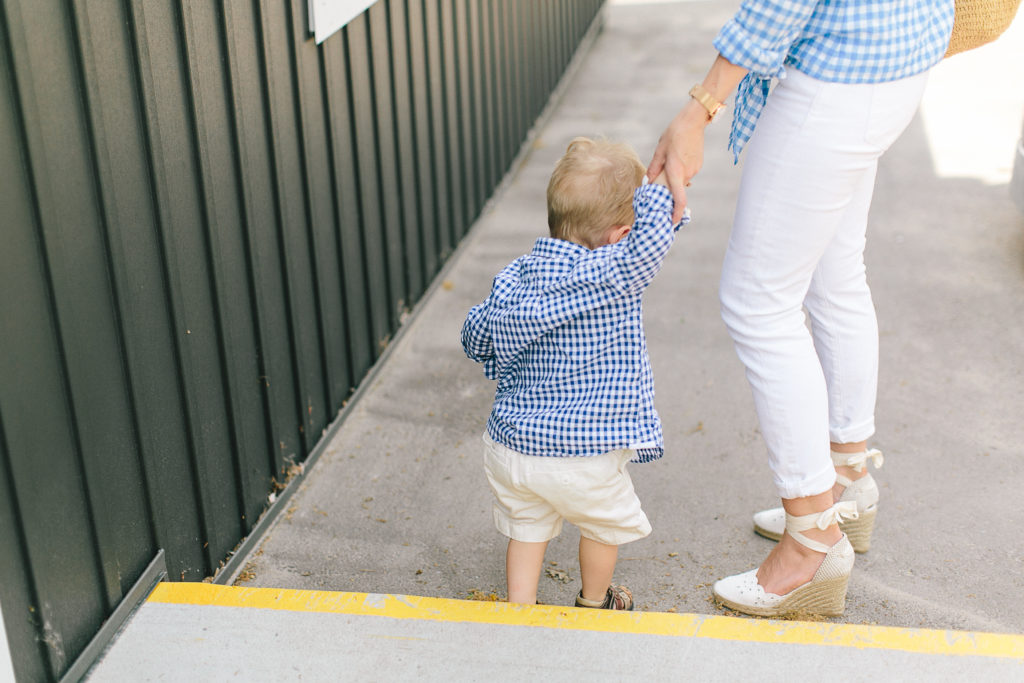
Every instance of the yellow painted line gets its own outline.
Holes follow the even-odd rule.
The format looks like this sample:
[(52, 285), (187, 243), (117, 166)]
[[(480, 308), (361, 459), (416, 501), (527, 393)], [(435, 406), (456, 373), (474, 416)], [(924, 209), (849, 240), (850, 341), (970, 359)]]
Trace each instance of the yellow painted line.
[(146, 601), (152, 603), (253, 608), (303, 612), (377, 616), (394, 618), (527, 626), (667, 636), (681, 636), (752, 642), (836, 646), (863, 649), (884, 649), (936, 655), (963, 655), (1024, 659), (1024, 635), (976, 632), (741, 618), (724, 616), (646, 612), (618, 612), (555, 606), (524, 606), (505, 603), (380, 594), (223, 586), (200, 583), (159, 583)]

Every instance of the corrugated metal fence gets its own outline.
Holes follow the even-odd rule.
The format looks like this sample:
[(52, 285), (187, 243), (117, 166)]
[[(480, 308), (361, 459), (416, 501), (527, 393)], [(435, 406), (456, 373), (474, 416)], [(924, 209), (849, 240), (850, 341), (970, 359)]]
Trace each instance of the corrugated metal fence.
[(0, 14), (0, 594), (6, 628), (19, 678), (43, 680), (61, 677), (162, 547), (172, 579), (196, 580), (212, 575), (265, 509), (268, 495), (308, 455), (499, 183), (603, 2), (595, 0), (383, 0), (318, 47), (308, 33), (306, 4), (299, 0), (105, 0), (2, 0)]

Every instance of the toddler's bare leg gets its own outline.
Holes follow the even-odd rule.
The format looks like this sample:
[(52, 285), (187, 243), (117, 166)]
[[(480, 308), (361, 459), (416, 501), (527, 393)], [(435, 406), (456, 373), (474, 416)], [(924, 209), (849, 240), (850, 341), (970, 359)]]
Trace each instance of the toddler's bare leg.
[(607, 545), (585, 537), (581, 536), (579, 547), (579, 556), (582, 584), (582, 598), (596, 602), (604, 600), (611, 582), (617, 559), (618, 545)]
[(548, 542), (523, 542), (510, 539), (508, 546), (506, 560), (508, 603), (535, 604), (537, 600), (537, 588), (545, 551)]

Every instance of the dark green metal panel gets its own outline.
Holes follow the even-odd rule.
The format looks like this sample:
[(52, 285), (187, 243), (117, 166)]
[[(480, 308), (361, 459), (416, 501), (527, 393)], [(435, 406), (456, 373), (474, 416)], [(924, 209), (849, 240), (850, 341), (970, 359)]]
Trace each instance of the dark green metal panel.
[[(16, 44), (14, 54), (29, 63), (46, 65), (18, 76), (20, 94), (26, 116), (30, 157), (41, 162), (33, 165), (33, 178), (56, 322), (61, 335), (76, 342), (61, 349), (78, 457), (93, 525), (105, 602), (116, 605), (138, 569), (131, 557), (133, 546), (152, 543), (144, 502), (131, 490), (141, 478), (133, 416), (123, 371), (118, 311), (109, 304), (114, 292), (108, 265), (108, 250), (103, 213), (95, 191), (93, 163), (89, 147), (90, 113), (79, 96), (81, 76), (75, 21), (61, 7), (40, 3), (22, 16), (26, 34), (45, 26), (57, 32), (52, 46), (24, 43), (21, 55)], [(112, 513), (113, 508), (127, 512), (124, 517)]]
[[(298, 391), (293, 363), (285, 274), (279, 247), (278, 215), (269, 116), (266, 61), (263, 39), (261, 13), (254, 3), (226, 3), (223, 20), (230, 94), (233, 112), (232, 127), (226, 134), (233, 139), (235, 151), (234, 170), (239, 179), (241, 215), (245, 226), (245, 252), (257, 335), (259, 373), (257, 380), (263, 395), (263, 424), (267, 446), (261, 452), (262, 464), (255, 462), (256, 478), (265, 485), (270, 476), (283, 481), (286, 456), (301, 452), (301, 434), (296, 407)], [(246, 501), (247, 521), (252, 522), (265, 506), (265, 495)], [(170, 574), (176, 577), (171, 556), (168, 560)]]
[(290, 334), (292, 341), (292, 361), (298, 389), (297, 406), (304, 450), (282, 454), (286, 461), (299, 462), (315, 443), (321, 432), (313, 426), (318, 422), (323, 423), (326, 413), (321, 342), (318, 326), (305, 188), (307, 178), (303, 156), (301, 123), (295, 70), (291, 3), (281, 0), (261, 0), (262, 27), (269, 108), (269, 123), (278, 210), (278, 245), (284, 270)]
[[(409, 111), (412, 118), (414, 147), (405, 163), (414, 174), (414, 182), (404, 187), (415, 187), (415, 203), (410, 213), (416, 216), (417, 230), (421, 246), (420, 259), (425, 277), (437, 271), (439, 261), (437, 193), (434, 172), (431, 109), (428, 80), (426, 26), (421, 0), (405, 0), (406, 28), (409, 65)], [(396, 36), (395, 41), (402, 40), (401, 36)]]
[(209, 242), (210, 231), (214, 229), (204, 193), (212, 191), (203, 183), (203, 136), (207, 134), (195, 110), (195, 76), (189, 72), (189, 48), (185, 26), (187, 9), (174, 0), (138, 2), (133, 8), (136, 31), (141, 45), (139, 64), (141, 101), (149, 126), (147, 131), (150, 170), (169, 294), (169, 305), (176, 353), (174, 358), (184, 394), (183, 406), (168, 407), (184, 411), (190, 443), (191, 488), (195, 490), (200, 521), (194, 540), (203, 548), (203, 564), (184, 568), (184, 578), (199, 578), (210, 573), (244, 530), (238, 512), (236, 486), (230, 457), (209, 457), (215, 453), (231, 453), (233, 446), (228, 414), (228, 400), (213, 259)]
[(500, 181), (504, 171), (512, 161), (511, 135), (507, 103), (509, 98), (505, 94), (508, 90), (508, 43), (504, 21), (504, 0), (490, 0), (483, 5), (487, 8), (487, 23), (482, 32), (490, 46), (490, 68), (484, 76), (489, 92), (489, 114), (486, 119), (492, 126), (490, 133), (494, 152), (492, 166), (495, 182)]
[(398, 168), (401, 162), (396, 153), (397, 141), (395, 136), (396, 114), (392, 88), (392, 53), (389, 46), (388, 20), (386, 2), (377, 2), (365, 14), (367, 33), (370, 55), (373, 114), (377, 144), (375, 158), (378, 174), (382, 223), (379, 228), (383, 241), (389, 278), (389, 325), (394, 325), (408, 304), (407, 269), (403, 247), (402, 222)]
[[(34, 175), (28, 148), (30, 135), (38, 145), (38, 135), (23, 117), (25, 95), (19, 91), (12, 57), (26, 48), (16, 43), (21, 24), (20, 7), (7, 7), (0, 21), (0, 31), (4, 31), (0, 83), (0, 201), (3, 208), (3, 247), (0, 252), (0, 413), (3, 477), (12, 494), (2, 512), (3, 574), (0, 578), (5, 623), (19, 672), (49, 672), (66, 660), (64, 644), (44, 641), (44, 624), (60, 634), (89, 633), (105, 610), (105, 591), (96, 560), (91, 530), (82, 513), (88, 506), (65, 379), (66, 372), (52, 306), (53, 298), (43, 244)], [(73, 569), (66, 581), (56, 559), (66, 555)], [(60, 600), (77, 601), (71, 614), (61, 609)], [(61, 493), (58, 502), (46, 494), (49, 487), (58, 487)]]
[(436, 0), (423, 0), (422, 7), (426, 45), (426, 84), (430, 129), (428, 133), (432, 166), (431, 171), (435, 185), (435, 202), (436, 210), (435, 227), (437, 254), (441, 262), (452, 251), (452, 225), (454, 220), (451, 187), (449, 148), (446, 142), (448, 138), (446, 116), (446, 104), (444, 90), (444, 69), (441, 46), (443, 39), (441, 32), (440, 15)]
[(395, 276), (389, 278), (384, 225), (385, 218), (381, 203), (381, 183), (377, 158), (377, 130), (376, 111), (373, 95), (373, 79), (368, 30), (368, 18), (365, 13), (348, 24), (345, 30), (348, 50), (347, 63), (351, 85), (351, 105), (356, 164), (356, 175), (360, 200), (362, 241), (367, 278), (365, 284), (368, 288), (374, 359), (378, 356), (386, 344), (391, 332), (391, 316)]
[(441, 140), (447, 142), (448, 172), (449, 188), (452, 211), (451, 221), (446, 227), (446, 242), (447, 250), (443, 254), (454, 248), (467, 226), (467, 207), (465, 199), (466, 187), (466, 171), (462, 159), (462, 147), (461, 124), (462, 107), (459, 95), (458, 68), (456, 60), (457, 39), (454, 23), (454, 8), (451, 0), (437, 1), (440, 19), (439, 38), (441, 42), (442, 90), (440, 94), (443, 102), (444, 122), (444, 135)]
[[(122, 594), (122, 569), (131, 573), (131, 546), (152, 544), (145, 513), (131, 491), (118, 489), (127, 480), (140, 478), (130, 407), (120, 357), (117, 314), (109, 305), (112, 294), (102, 220), (96, 198), (86, 133), (88, 124), (79, 93), (74, 20), (60, 7), (44, 2), (22, 7), (11, 2), (4, 10), (4, 62), (3, 167), (4, 244), (0, 261), (4, 299), (0, 398), (12, 483), (18, 494), (29, 576), (40, 604), (31, 605), (52, 669), (60, 670), (85, 643), (108, 609)], [(120, 519), (105, 506), (108, 499), (125, 507), (129, 516)], [(26, 39), (43, 30), (50, 31), (53, 46)]]
[(512, 126), (513, 137), (509, 144), (515, 149), (515, 141), (525, 138), (528, 128), (528, 113), (533, 107), (533, 99), (528, 57), (533, 51), (528, 43), (528, 35), (523, 26), (523, 16), (527, 8), (526, 3), (516, 2), (516, 0), (506, 0), (507, 10), (508, 41), (510, 49), (509, 60), (512, 73), (509, 93), (516, 94), (511, 98), (510, 107), (515, 115)]
[[(166, 305), (168, 293), (163, 268), (148, 168), (145, 125), (139, 105), (133, 41), (129, 17), (123, 5), (76, 4), (75, 10), (83, 94), (88, 112), (95, 184), (105, 231), (114, 300), (111, 304), (117, 313), (128, 399), (131, 406), (139, 469), (130, 470), (132, 477), (116, 477), (124, 471), (113, 472), (112, 485), (116, 485), (129, 504), (145, 506), (133, 521), (142, 531), (148, 523), (155, 538), (186, 547), (196, 526), (196, 507), (190, 493), (170, 490), (159, 482), (189, 480), (187, 432), (179, 410), (167, 410), (181, 405), (177, 368), (167, 360), (174, 357), (171, 324)], [(136, 537), (125, 535), (121, 563), (121, 592), (149, 558), (138, 550)], [(130, 508), (105, 503), (102, 507), (126, 522)], [(199, 553), (183, 552), (180, 558), (185, 564), (200, 564)], [(109, 464), (116, 467), (127, 452), (116, 454)]]
[[(19, 672), (24, 680), (46, 680), (50, 675), (47, 652), (44, 643), (38, 636), (40, 625), (38, 610), (39, 600), (30, 577), (24, 572), (29, 565), (27, 553), (27, 540), (24, 535), (25, 525), (20, 516), (21, 508), (18, 491), (15, 485), (2, 422), (0, 422), (0, 491), (0, 578), (0, 603), (4, 608), (5, 629), (11, 651), (19, 653)], [(0, 642), (0, 647), (6, 647), (8, 643)]]
[(355, 159), (354, 134), (351, 113), (352, 105), (347, 63), (348, 59), (347, 48), (343, 37), (325, 42), (323, 50), (323, 71), (327, 92), (325, 100), (330, 127), (331, 178), (337, 218), (335, 247), (341, 273), (344, 301), (348, 356), (352, 386), (370, 369), (374, 358), (370, 313), (370, 289), (367, 285), (367, 276), (363, 254), (362, 223)]
[(331, 175), (328, 136), (329, 121), (325, 111), (325, 94), (321, 54), (314, 42), (306, 40), (305, 8), (302, 3), (293, 3), (291, 7), (291, 29), (294, 58), (296, 102), (302, 136), (300, 149), (303, 157), (310, 252), (315, 288), (315, 298), (326, 393), (320, 410), (308, 408), (303, 417), (309, 434), (318, 435), (326, 424), (332, 406), (337, 407), (348, 395), (352, 382), (345, 356), (345, 322), (337, 254), (334, 247), (336, 222)]
[(476, 216), (477, 210), (483, 203), (482, 195), (483, 189), (479, 183), (480, 174), (477, 170), (480, 153), (476, 148), (474, 130), (476, 123), (473, 110), (474, 93), (470, 86), (472, 73), (476, 67), (470, 55), (472, 36), (468, 19), (467, 0), (454, 0), (450, 3), (453, 9), (454, 37), (453, 41), (457, 76), (457, 108), (458, 114), (456, 121), (462, 155), (459, 161), (463, 186), (465, 214), (466, 219), (458, 235), (460, 239), (469, 228)]
[(0, 599), (17, 675), (24, 680), (56, 679), (64, 674), (162, 549), (172, 580), (196, 580), (213, 575), (267, 508), (269, 496), (310, 453), (502, 180), (601, 4), (600, 0), (380, 0), (319, 47), (309, 36), (305, 1), (267, 0), (221, 3), (184, 0), (5, 0), (0, 6), (0, 512)]
[[(420, 217), (417, 205), (418, 190), (416, 172), (416, 149), (414, 139), (414, 110), (412, 106), (412, 90), (409, 43), (406, 20), (405, 0), (389, 0), (384, 4), (387, 9), (386, 30), (380, 18), (375, 25), (386, 31), (386, 36), (377, 40), (382, 58), (389, 58), (392, 88), (392, 112), (395, 127), (391, 133), (394, 143), (398, 193), (395, 199), (399, 205), (401, 218), (401, 229), (399, 244), (406, 280), (402, 308), (407, 310), (420, 296), (428, 285), (424, 273), (420, 232)], [(384, 17), (380, 12), (371, 13), (371, 17)], [(375, 63), (380, 69), (380, 63), (375, 56)]]
[[(202, 215), (202, 239), (206, 257), (209, 303), (214, 308), (209, 354), (215, 353), (221, 373), (222, 392), (209, 399), (225, 402), (215, 424), (227, 440), (232, 456), (207, 465), (204, 471), (212, 487), (224, 487), (223, 496), (213, 497), (217, 519), (225, 518), (226, 533), (211, 548), (211, 567), (234, 545), (238, 528), (247, 531), (259, 509), (254, 505), (266, 492), (267, 442), (263, 419), (263, 402), (257, 341), (257, 326), (251, 294), (251, 275), (246, 253), (246, 239), (241, 187), (235, 161), (236, 149), (230, 132), (234, 121), (225, 39), (220, 15), (208, 4), (183, 5), (180, 16), (184, 55), (188, 65), (188, 87), (194, 135), (198, 190)], [(187, 338), (195, 332), (186, 329)]]
[(491, 144), (487, 134), (487, 123), (485, 107), (488, 97), (488, 84), (484, 76), (489, 70), (489, 57), (484, 42), (484, 16), (487, 3), (477, 2), (468, 2), (467, 7), (468, 16), (466, 20), (469, 32), (468, 47), (469, 61), (471, 68), (468, 90), (470, 97), (473, 126), (471, 131), (474, 156), (471, 175), (476, 181), (476, 207), (482, 207), (498, 180), (493, 173)]

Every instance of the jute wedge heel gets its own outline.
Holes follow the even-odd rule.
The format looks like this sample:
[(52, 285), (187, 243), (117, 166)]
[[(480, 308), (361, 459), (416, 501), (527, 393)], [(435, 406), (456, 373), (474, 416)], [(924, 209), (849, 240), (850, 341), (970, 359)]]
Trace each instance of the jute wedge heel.
[[(839, 522), (840, 528), (849, 538), (851, 544), (856, 552), (863, 553), (869, 550), (878, 507), (879, 491), (874, 478), (869, 473), (855, 481), (837, 473), (837, 483), (846, 487), (838, 502), (856, 502), (859, 515), (857, 519), (846, 519)], [(756, 513), (753, 518), (755, 532), (764, 537), (777, 541), (781, 539), (785, 526), (785, 512), (781, 506)], [(858, 454), (843, 454), (832, 452), (833, 463), (837, 466), (849, 466), (860, 472), (865, 471), (869, 459), (877, 470), (885, 462), (882, 453), (875, 448)]]
[(870, 549), (871, 541), (875, 520), (877, 513), (877, 505), (858, 513), (860, 514), (857, 520), (849, 520), (840, 524), (840, 528), (848, 537), (855, 552), (864, 553)]
[(800, 532), (814, 528), (827, 529), (831, 524), (844, 519), (857, 518), (856, 502), (848, 501), (838, 503), (824, 512), (800, 516), (786, 515), (785, 529), (796, 541), (813, 550), (826, 554), (812, 580), (783, 595), (767, 593), (757, 581), (757, 569), (716, 581), (713, 590), (715, 600), (727, 608), (750, 615), (768, 617), (781, 617), (793, 614), (840, 616), (844, 611), (849, 577), (854, 564), (855, 553), (846, 534), (831, 547), (808, 538)]

